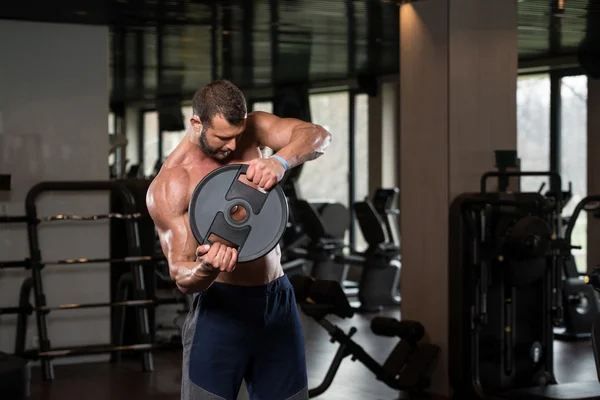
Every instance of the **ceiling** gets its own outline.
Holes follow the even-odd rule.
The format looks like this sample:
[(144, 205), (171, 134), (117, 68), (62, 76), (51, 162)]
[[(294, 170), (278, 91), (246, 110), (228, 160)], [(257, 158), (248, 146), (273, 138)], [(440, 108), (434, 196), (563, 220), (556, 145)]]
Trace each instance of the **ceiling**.
[(585, 36), (589, 17), (594, 20), (600, 20), (596, 14), (599, 5), (594, 5), (594, 0), (518, 0), (518, 42), (519, 56), (521, 60), (528, 60), (538, 58), (546, 58), (567, 55), (576, 55), (578, 47)]
[[(188, 96), (197, 88), (213, 78), (222, 77), (230, 78), (243, 88), (269, 87), (276, 83), (297, 83), (352, 79), (357, 77), (397, 73), (399, 61), (398, 0), (223, 0), (219, 1), (201, 0), (23, 0), (0, 8), (0, 18), (88, 24), (108, 24), (111, 28), (111, 95), (113, 102), (132, 101), (173, 96)], [(518, 0), (519, 58), (528, 60), (575, 54), (585, 35), (588, 22), (599, 21), (600, 5), (590, 5), (594, 0)]]
[(160, 11), (158, 2), (140, 2), (146, 9), (145, 15), (160, 15), (163, 20), (138, 25), (118, 24), (111, 31), (114, 52), (111, 62), (115, 70), (114, 95), (135, 98), (145, 95), (152, 97), (157, 93), (163, 96), (173, 93), (190, 93), (213, 78), (224, 77), (232, 80), (241, 87), (269, 87), (276, 83), (298, 83), (328, 81), (352, 78), (361, 75), (395, 74), (398, 70), (399, 48), (398, 5), (391, 1), (301, 0), (230, 0), (215, 2), (188, 1), (184, 2), (164, 2)]

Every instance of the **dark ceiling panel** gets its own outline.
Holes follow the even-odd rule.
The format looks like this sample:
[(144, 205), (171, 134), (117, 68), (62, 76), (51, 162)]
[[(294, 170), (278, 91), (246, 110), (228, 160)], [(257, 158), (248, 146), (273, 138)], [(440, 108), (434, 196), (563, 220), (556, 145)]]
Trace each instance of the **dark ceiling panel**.
[(518, 5), (519, 55), (521, 59), (533, 59), (539, 57), (549, 57), (576, 53), (578, 47), (585, 36), (589, 0), (521, 0)]
[[(340, 80), (355, 77), (359, 74), (394, 74), (398, 69), (398, 4), (394, 2), (335, 0), (256, 0), (251, 2), (242, 0), (207, 1), (111, 0), (111, 4), (122, 1), (127, 4), (117, 4), (110, 8), (115, 13), (108, 16), (113, 20), (140, 18), (139, 24), (112, 24), (111, 33), (116, 36), (124, 35), (135, 37), (124, 42), (127, 69), (112, 68), (117, 73), (126, 73), (127, 77), (113, 77), (112, 101), (133, 100), (175, 95), (178, 90), (188, 95), (215, 77), (230, 78), (243, 88), (270, 86), (276, 82), (290, 84), (308, 81)], [(119, 64), (120, 52), (111, 55), (111, 65)], [(143, 79), (129, 77), (131, 73), (139, 74)], [(216, 45), (213, 61), (213, 40)], [(178, 77), (181, 86), (175, 85)]]
[[(187, 95), (215, 77), (227, 77), (243, 87), (271, 86), (276, 81), (292, 83), (307, 79), (312, 82), (353, 78), (362, 75), (393, 74), (398, 72), (399, 52), (398, 0), (217, 0), (32, 0), (8, 1), (0, 10), (0, 18), (39, 21), (110, 25), (111, 29), (111, 96), (114, 101), (136, 100), (181, 94)], [(518, 46), (520, 59), (525, 60), (575, 54), (585, 36), (588, 24), (600, 24), (600, 1), (586, 0), (518, 0)]]

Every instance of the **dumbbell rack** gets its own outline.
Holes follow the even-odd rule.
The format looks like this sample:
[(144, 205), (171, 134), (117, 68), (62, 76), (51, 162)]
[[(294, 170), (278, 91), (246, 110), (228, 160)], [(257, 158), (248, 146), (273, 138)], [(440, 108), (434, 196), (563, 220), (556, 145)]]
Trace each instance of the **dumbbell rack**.
[[(135, 198), (127, 188), (116, 181), (60, 181), (55, 182), (42, 182), (32, 187), (27, 194), (25, 203), (26, 217), (4, 217), (1, 222), (26, 222), (30, 258), (19, 261), (0, 262), (0, 268), (13, 268), (24, 267), (31, 271), (31, 275), (22, 283), (18, 307), (1, 308), (0, 314), (18, 313), (15, 354), (24, 358), (41, 360), (44, 380), (54, 380), (54, 372), (52, 359), (59, 357), (111, 353), (126, 350), (142, 351), (142, 367), (145, 372), (153, 370), (152, 344), (150, 333), (147, 306), (159, 303), (155, 300), (148, 299), (144, 281), (144, 263), (156, 261), (151, 257), (144, 257), (141, 253), (137, 220)], [(61, 306), (51, 307), (47, 305), (43, 286), (42, 271), (46, 265), (77, 264), (116, 261), (109, 259), (80, 259), (51, 261), (43, 261), (39, 241), (38, 226), (42, 220), (38, 216), (36, 201), (40, 195), (49, 191), (72, 192), (109, 192), (119, 197), (127, 214), (124, 218), (129, 257), (118, 261), (129, 263), (134, 287), (133, 300), (113, 303), (79, 304), (69, 307)], [(136, 321), (138, 344), (125, 346), (111, 345), (91, 345), (67, 348), (52, 348), (48, 333), (46, 317), (50, 310), (107, 307), (135, 306), (136, 314)], [(27, 317), (35, 311), (39, 343), (39, 349), (25, 351)], [(111, 218), (110, 214), (91, 218), (81, 218), (81, 220), (93, 220)], [(46, 218), (45, 221), (55, 221), (69, 219), (62, 216)], [(29, 303), (31, 289), (34, 293), (34, 308)]]

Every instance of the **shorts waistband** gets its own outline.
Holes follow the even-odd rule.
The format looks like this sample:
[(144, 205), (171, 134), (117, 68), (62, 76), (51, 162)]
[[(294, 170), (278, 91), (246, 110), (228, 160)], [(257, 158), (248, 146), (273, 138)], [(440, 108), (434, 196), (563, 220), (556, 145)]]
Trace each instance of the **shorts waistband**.
[(244, 286), (231, 284), (220, 282), (214, 282), (208, 290), (209, 293), (211, 290), (226, 291), (233, 295), (250, 296), (255, 297), (268, 295), (293, 288), (293, 287), (286, 274), (264, 285), (254, 286)]

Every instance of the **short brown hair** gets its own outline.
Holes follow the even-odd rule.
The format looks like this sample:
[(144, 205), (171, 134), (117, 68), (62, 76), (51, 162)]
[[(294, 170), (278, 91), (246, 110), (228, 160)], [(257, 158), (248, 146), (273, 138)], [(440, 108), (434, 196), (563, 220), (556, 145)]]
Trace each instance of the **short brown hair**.
[(194, 95), (192, 103), (194, 115), (198, 116), (202, 124), (207, 126), (211, 126), (212, 120), (215, 115), (222, 115), (227, 122), (233, 125), (239, 125), (246, 117), (247, 111), (246, 100), (241, 90), (231, 82), (227, 80), (221, 79), (212, 82), (197, 91)]

